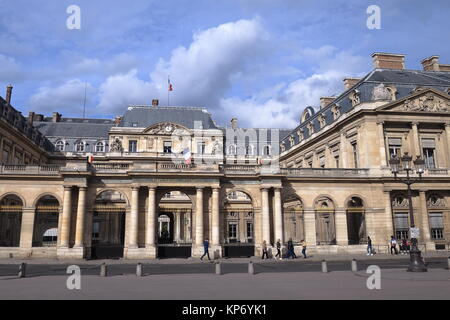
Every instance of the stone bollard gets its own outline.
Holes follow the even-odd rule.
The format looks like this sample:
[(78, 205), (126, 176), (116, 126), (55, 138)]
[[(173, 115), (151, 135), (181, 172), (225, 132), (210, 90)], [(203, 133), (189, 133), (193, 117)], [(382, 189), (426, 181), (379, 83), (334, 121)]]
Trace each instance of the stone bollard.
[(248, 267), (248, 273), (254, 275), (255, 273), (254, 266), (252, 261), (250, 261)]
[(136, 276), (138, 277), (142, 277), (142, 264), (140, 263), (137, 264), (136, 272)]
[(448, 268), (450, 271), (450, 256), (447, 261), (448, 263)]
[(101, 265), (100, 272), (100, 276), (102, 277), (106, 277), (107, 275), (107, 267), (106, 263), (102, 263)]
[(324, 273), (328, 273), (327, 264), (328, 263), (324, 260), (322, 260), (322, 265), (321, 263), (322, 267), (322, 272)]
[(215, 267), (215, 274), (218, 275), (222, 275), (221, 264), (220, 262), (216, 262)]
[(352, 272), (357, 272), (358, 270), (357, 266), (357, 262), (356, 259), (353, 259), (351, 263), (351, 268)]
[(18, 277), (21, 278), (25, 278), (26, 276), (26, 265), (27, 267), (26, 263), (21, 263), (19, 267)]

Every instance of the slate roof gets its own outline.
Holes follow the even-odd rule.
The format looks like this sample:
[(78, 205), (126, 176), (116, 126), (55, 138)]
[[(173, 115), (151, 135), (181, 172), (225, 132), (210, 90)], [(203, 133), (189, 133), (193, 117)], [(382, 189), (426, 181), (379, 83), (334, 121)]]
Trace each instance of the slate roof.
[(164, 107), (142, 106), (132, 106), (126, 111), (121, 122), (120, 122), (119, 127), (140, 127), (145, 128), (161, 122), (171, 122), (179, 124), (191, 129), (195, 129), (195, 121), (201, 121), (204, 129), (219, 129), (212, 119), (211, 114), (207, 112), (207, 110), (201, 108), (185, 107)]
[(38, 129), (43, 135), (47, 137), (70, 138), (103, 138), (107, 139), (110, 128), (114, 125), (112, 121), (105, 123), (104, 119), (88, 119), (91, 120), (101, 120), (99, 121), (85, 122), (71, 121), (67, 121), (69, 119), (64, 119), (65, 121), (55, 122), (33, 122), (34, 127)]

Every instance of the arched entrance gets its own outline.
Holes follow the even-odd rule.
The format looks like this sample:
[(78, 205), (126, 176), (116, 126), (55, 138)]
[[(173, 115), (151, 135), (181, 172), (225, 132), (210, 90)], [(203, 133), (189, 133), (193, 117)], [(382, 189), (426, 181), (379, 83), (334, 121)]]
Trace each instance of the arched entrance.
[(317, 245), (332, 245), (336, 244), (335, 216), (335, 207), (333, 201), (327, 197), (321, 197), (315, 201), (316, 225), (316, 233)]
[(92, 230), (91, 257), (94, 259), (115, 259), (123, 257), (125, 238), (125, 224), (126, 202), (124, 195), (118, 191), (112, 190), (107, 190), (100, 193), (96, 198), (92, 215)]
[(187, 258), (191, 256), (192, 246), (192, 202), (188, 195), (181, 191), (165, 191), (161, 196), (158, 206), (158, 218), (156, 224), (158, 255), (159, 258)]
[(58, 238), (58, 228), (60, 205), (59, 201), (53, 196), (49, 195), (45, 195), (39, 199), (36, 205), (32, 247), (56, 247)]
[(224, 226), (223, 230), (224, 234), (224, 257), (249, 257), (254, 255), (255, 248), (254, 243), (254, 214), (252, 200), (248, 194), (241, 191), (232, 191), (226, 196), (223, 208)]
[(14, 195), (6, 195), (0, 202), (0, 247), (19, 247), (20, 243), (21, 226), (22, 216), (22, 211), (23, 205), (22, 201), (18, 196)]
[(292, 239), (293, 243), (297, 244), (304, 240), (304, 227), (303, 206), (301, 200), (296, 197), (291, 197), (284, 200), (283, 204), (284, 222), (284, 237), (285, 241)]
[(347, 204), (347, 215), (346, 213), (347, 221), (348, 241), (349, 245), (355, 245), (362, 244), (367, 242), (364, 205), (362, 199), (358, 197), (351, 197)]

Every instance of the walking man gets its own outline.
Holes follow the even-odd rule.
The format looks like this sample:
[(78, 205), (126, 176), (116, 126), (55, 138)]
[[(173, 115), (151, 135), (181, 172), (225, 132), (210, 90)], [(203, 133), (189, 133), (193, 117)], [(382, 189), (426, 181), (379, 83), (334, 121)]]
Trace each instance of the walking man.
[(201, 261), (206, 254), (208, 256), (208, 260), (212, 260), (210, 259), (209, 250), (209, 240), (207, 239), (206, 238), (203, 244), (204, 248), (204, 253), (201, 258)]
[(397, 244), (397, 240), (393, 237), (395, 236), (391, 236), (390, 245), (390, 251), (391, 255), (395, 254), (392, 252), (394, 251), (396, 255), (398, 254), (397, 247), (396, 249)]
[(269, 260), (267, 249), (267, 245), (265, 240), (264, 239), (262, 246), (262, 258), (263, 260), (265, 256), (267, 260), (268, 258)]
[(276, 256), (274, 257), (278, 257), (281, 261), (282, 259), (281, 248), (281, 244), (280, 239), (278, 239), (276, 244), (277, 252)]
[(302, 252), (302, 254), (306, 260), (306, 257), (307, 259), (306, 252), (307, 245), (305, 240), (301, 240)]
[(367, 255), (373, 255), (372, 241), (369, 235), (368, 238), (367, 253)]
[(292, 238), (290, 238), (288, 242), (288, 251), (287, 258), (291, 257), (292, 255), (292, 259), (293, 259), (297, 258), (294, 251), (294, 246), (292, 240)]

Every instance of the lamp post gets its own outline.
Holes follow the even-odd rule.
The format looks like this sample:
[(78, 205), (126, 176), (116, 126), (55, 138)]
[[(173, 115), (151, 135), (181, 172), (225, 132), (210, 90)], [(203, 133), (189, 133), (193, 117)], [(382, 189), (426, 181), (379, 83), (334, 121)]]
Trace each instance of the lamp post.
[[(417, 156), (416, 160), (412, 161), (412, 158), (406, 151), (403, 156), (399, 159), (396, 154), (392, 156), (389, 162), (391, 170), (394, 175), (395, 179), (400, 181), (407, 185), (407, 190), (409, 206), (409, 213), (411, 225), (410, 232), (411, 243), (410, 256), (410, 263), (407, 271), (412, 272), (426, 272), (427, 269), (421, 256), (421, 252), (418, 248), (419, 229), (415, 227), (412, 200), (412, 194), (411, 185), (420, 180), (424, 171), (424, 160)], [(397, 176), (400, 171), (404, 171), (406, 173), (406, 177), (401, 178)], [(411, 177), (410, 173), (414, 172), (414, 169), (419, 176), (415, 178)], [(413, 169), (411, 162), (415, 165)], [(400, 162), (402, 165), (400, 168)]]

